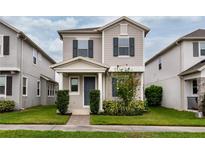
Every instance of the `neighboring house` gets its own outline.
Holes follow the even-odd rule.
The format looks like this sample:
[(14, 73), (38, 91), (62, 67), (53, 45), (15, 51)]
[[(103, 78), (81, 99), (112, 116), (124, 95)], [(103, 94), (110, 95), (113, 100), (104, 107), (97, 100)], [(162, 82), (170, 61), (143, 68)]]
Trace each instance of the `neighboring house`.
[(38, 105), (43, 105), (53, 103), (55, 99), (54, 94), (54, 89), (56, 84), (55, 80), (55, 72), (49, 66), (56, 62), (51, 58), (38, 46), (28, 37), (22, 32), (5, 22), (0, 19), (0, 99), (6, 99), (15, 101), (17, 109), (25, 108)]
[(134, 73), (139, 80), (139, 84), (137, 88), (137, 99), (143, 99), (143, 81), (144, 63), (143, 59), (144, 55), (144, 38), (150, 29), (126, 17), (122, 17), (101, 27), (78, 29), (60, 30), (58, 32), (63, 43), (63, 61), (57, 64), (50, 66), (62, 76), (62, 81), (63, 89), (69, 89), (70, 101), (69, 110), (74, 114), (89, 114), (89, 91), (92, 89), (100, 89), (100, 111), (103, 111), (103, 100), (112, 99), (116, 99), (116, 83), (117, 73), (122, 71), (130, 73)]
[(146, 68), (145, 75), (145, 86), (147, 87), (151, 85), (159, 85), (163, 87), (163, 96), (162, 105), (166, 107), (173, 108), (180, 110), (197, 110), (201, 111), (201, 104), (203, 97), (205, 93), (205, 29), (199, 29), (195, 31), (180, 38), (150, 59), (145, 63)]

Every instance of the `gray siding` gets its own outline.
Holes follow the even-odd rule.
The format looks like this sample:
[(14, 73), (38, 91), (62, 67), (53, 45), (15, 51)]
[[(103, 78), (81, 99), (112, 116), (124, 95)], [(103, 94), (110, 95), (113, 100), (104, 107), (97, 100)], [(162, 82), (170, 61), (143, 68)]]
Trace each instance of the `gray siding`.
[[(127, 22), (123, 22), (123, 21), (119, 23), (112, 26), (104, 31), (104, 63), (110, 66), (122, 65), (137, 66), (144, 66), (143, 61), (143, 41), (144, 37), (143, 34), (144, 34), (142, 30), (131, 24)], [(113, 38), (116, 37), (120, 36), (120, 23), (127, 23), (128, 25), (128, 36), (130, 37), (134, 37), (135, 39), (135, 56), (133, 57), (114, 57), (113, 54)]]

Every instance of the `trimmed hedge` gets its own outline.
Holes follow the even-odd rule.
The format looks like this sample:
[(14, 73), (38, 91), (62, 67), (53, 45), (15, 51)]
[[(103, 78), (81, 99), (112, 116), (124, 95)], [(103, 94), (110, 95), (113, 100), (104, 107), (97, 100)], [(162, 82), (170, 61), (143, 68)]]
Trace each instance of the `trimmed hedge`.
[(151, 86), (145, 89), (145, 96), (148, 103), (148, 106), (159, 106), (161, 105), (162, 97), (163, 90), (162, 87), (153, 85), (151, 85)]
[(89, 94), (90, 102), (90, 109), (91, 113), (96, 114), (98, 113), (99, 109), (100, 95), (100, 91), (98, 90), (91, 90)]
[(15, 102), (14, 101), (6, 100), (0, 100), (0, 111), (1, 113), (6, 112), (10, 112), (14, 110), (15, 106)]
[(132, 116), (141, 115), (146, 111), (146, 107), (145, 107), (146, 105), (144, 101), (137, 100), (133, 100), (128, 103), (127, 106), (123, 102), (119, 101), (107, 100), (109, 101), (104, 101), (103, 104), (104, 114), (108, 115), (112, 115), (127, 116)]
[(57, 101), (56, 102), (57, 108), (62, 115), (66, 114), (68, 109), (69, 101), (69, 91), (67, 90), (59, 90), (57, 93)]

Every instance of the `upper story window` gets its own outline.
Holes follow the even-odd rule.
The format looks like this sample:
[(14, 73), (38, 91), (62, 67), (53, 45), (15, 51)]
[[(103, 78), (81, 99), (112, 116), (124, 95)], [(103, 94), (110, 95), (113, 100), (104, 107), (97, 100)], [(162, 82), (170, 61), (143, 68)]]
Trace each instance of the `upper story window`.
[(119, 51), (118, 55), (121, 56), (129, 56), (130, 55), (129, 52), (129, 38), (119, 38)]
[(76, 57), (80, 56), (85, 57), (93, 58), (93, 40), (73, 40), (73, 58)]
[(127, 37), (115, 37), (117, 38), (113, 38), (113, 55), (114, 57), (123, 56), (121, 57), (125, 56), (129, 56), (134, 57), (135, 53), (135, 38), (129, 37), (131, 38)]
[(205, 56), (205, 42), (193, 42), (193, 57)]
[(162, 68), (162, 63), (161, 58), (159, 58), (158, 65), (158, 69), (161, 70)]
[(205, 56), (205, 42), (200, 42), (200, 54), (201, 56)]
[(88, 57), (88, 40), (78, 40), (78, 47), (77, 56)]
[(5, 55), (9, 55), (10, 51), (10, 38), (11, 37), (7, 36), (0, 35), (0, 57)]
[(37, 62), (37, 56), (38, 54), (36, 50), (34, 48), (33, 50), (33, 64), (36, 64)]
[(120, 24), (120, 35), (128, 35), (127, 30), (127, 24)]

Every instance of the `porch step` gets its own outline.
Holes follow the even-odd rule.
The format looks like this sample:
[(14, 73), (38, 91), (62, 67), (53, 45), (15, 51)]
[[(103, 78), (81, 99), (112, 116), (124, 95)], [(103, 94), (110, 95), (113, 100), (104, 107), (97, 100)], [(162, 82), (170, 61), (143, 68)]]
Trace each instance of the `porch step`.
[(90, 110), (88, 109), (74, 109), (70, 112), (72, 112), (72, 115), (89, 115), (90, 114)]

